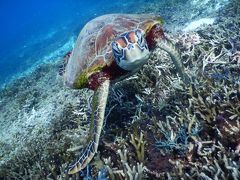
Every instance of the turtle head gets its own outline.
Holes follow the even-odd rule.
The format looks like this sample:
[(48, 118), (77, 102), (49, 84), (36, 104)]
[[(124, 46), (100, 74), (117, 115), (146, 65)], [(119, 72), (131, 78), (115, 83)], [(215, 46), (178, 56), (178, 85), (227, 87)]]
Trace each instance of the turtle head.
[(120, 35), (112, 42), (112, 48), (115, 60), (118, 65), (123, 69), (128, 71), (132, 71), (137, 69), (143, 65), (148, 59), (150, 54), (143, 30), (137, 29), (136, 30), (130, 31)]

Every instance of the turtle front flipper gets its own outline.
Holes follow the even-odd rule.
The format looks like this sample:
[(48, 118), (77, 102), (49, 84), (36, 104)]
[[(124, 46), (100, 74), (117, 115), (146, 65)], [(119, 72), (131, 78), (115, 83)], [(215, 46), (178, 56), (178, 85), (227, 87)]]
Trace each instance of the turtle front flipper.
[(81, 152), (78, 159), (77, 158), (76, 162), (69, 166), (68, 173), (68, 174), (72, 174), (76, 173), (85, 168), (92, 159), (97, 151), (100, 136), (102, 129), (104, 119), (105, 109), (107, 101), (108, 95), (109, 90), (110, 80), (105, 80), (97, 89), (94, 93), (93, 99), (92, 102), (92, 112), (91, 121), (92, 121), (89, 134), (89, 140), (87, 145)]
[(183, 64), (181, 60), (181, 56), (178, 49), (176, 47), (170, 40), (165, 37), (164, 37), (158, 41), (156, 46), (163, 50), (167, 52), (170, 56), (180, 76), (185, 84), (189, 84), (190, 82), (190, 80), (186, 73), (185, 73)]
[(149, 31), (147, 31), (146, 37), (147, 43), (148, 41), (148, 46), (150, 49), (151, 50), (155, 50), (153, 49), (159, 48), (167, 52), (170, 56), (178, 72), (182, 79), (185, 84), (189, 84), (190, 83), (190, 79), (185, 72), (183, 64), (181, 60), (181, 56), (178, 49), (177, 48), (165, 35), (162, 27), (161, 24), (157, 23), (155, 25), (154, 23)]

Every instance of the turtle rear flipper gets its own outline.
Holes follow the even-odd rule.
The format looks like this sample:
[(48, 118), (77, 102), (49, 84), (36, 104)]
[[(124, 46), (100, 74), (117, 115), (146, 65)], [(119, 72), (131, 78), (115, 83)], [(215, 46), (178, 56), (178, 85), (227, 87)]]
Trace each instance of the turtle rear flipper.
[(68, 174), (72, 174), (76, 173), (85, 168), (92, 159), (97, 151), (100, 136), (102, 129), (104, 119), (105, 109), (107, 101), (108, 95), (109, 90), (110, 80), (105, 80), (98, 88), (94, 93), (92, 104), (92, 112), (91, 121), (92, 121), (89, 134), (89, 139), (90, 139), (87, 145), (81, 152), (79, 156), (79, 157), (74, 164), (70, 165), (68, 170)]

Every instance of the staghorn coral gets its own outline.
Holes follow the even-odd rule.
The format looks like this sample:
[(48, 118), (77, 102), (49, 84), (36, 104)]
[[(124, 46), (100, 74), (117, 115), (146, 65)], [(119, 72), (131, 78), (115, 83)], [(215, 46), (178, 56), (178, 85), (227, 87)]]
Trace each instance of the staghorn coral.
[(219, 151), (218, 152), (216, 157), (214, 157), (210, 156), (216, 153), (216, 151), (214, 151), (208, 155), (204, 155), (202, 159), (198, 161), (194, 162), (190, 162), (187, 166), (185, 162), (172, 160), (170, 161), (177, 167), (176, 169), (178, 174), (182, 177), (189, 179), (200, 177), (207, 179), (212, 179), (210, 178), (219, 179), (238, 179), (240, 175), (239, 166), (239, 158), (237, 154), (233, 152), (225, 152), (225, 148), (223, 146), (214, 144)]
[(112, 158), (106, 159), (104, 160), (109, 173), (110, 178), (114, 180), (115, 179), (127, 179), (131, 180), (136, 179), (140, 179), (138, 180), (144, 179), (144, 173), (143, 175), (144, 167), (142, 163), (137, 163), (137, 166), (135, 166), (135, 165), (131, 167), (128, 162), (128, 158), (127, 155), (128, 151), (126, 149), (123, 151), (119, 149), (117, 152), (119, 155), (121, 160), (122, 168), (124, 169), (119, 170), (118, 168), (116, 171), (116, 168), (112, 168), (111, 159)]
[(138, 160), (140, 161), (138, 162), (143, 162), (144, 160), (144, 146), (146, 142), (143, 139), (143, 135), (141, 131), (140, 136), (140, 137), (137, 136), (133, 134), (131, 134), (131, 138), (130, 142), (134, 147), (136, 151)]
[[(162, 154), (165, 155), (166, 153), (170, 153), (174, 150), (176, 150), (180, 152), (180, 153), (184, 153), (188, 147), (190, 138), (195, 139), (198, 134), (200, 130), (199, 126), (196, 122), (195, 117), (191, 118), (193, 119), (187, 119), (189, 120), (188, 124), (188, 128), (183, 122), (181, 123), (177, 122), (175, 116), (174, 118), (167, 116), (166, 122), (164, 123), (160, 121), (158, 122), (159, 130), (162, 135), (164, 140), (156, 140), (155, 144)], [(169, 120), (172, 120), (171, 124), (170, 124)]]
[[(99, 157), (95, 158), (89, 173), (93, 178), (97, 178), (99, 173), (106, 167), (109, 179), (129, 179), (138, 177), (144, 179), (239, 179), (240, 128), (239, 111), (240, 94), (239, 67), (239, 1), (234, 1), (219, 13), (214, 24), (197, 29), (193, 32), (181, 32), (177, 35), (168, 35), (176, 44), (180, 48), (186, 71), (192, 78), (191, 86), (186, 87), (176, 73), (167, 54), (159, 50), (153, 53), (150, 60), (139, 73), (122, 82), (115, 85), (112, 89), (109, 100), (104, 131), (99, 148)], [(83, 145), (89, 125), (88, 116), (90, 98), (87, 98), (90, 93), (85, 91), (71, 93), (62, 88), (61, 79), (56, 78), (57, 64), (50, 64), (40, 68), (28, 77), (22, 79), (1, 91), (1, 100), (0, 107), (1, 111), (0, 118), (8, 121), (3, 121), (0, 133), (9, 134), (0, 140), (0, 178), (10, 179), (81, 179), (80, 175), (68, 176), (65, 172), (66, 165)], [(129, 140), (133, 142), (142, 135), (144, 139), (144, 162), (139, 164), (139, 158), (134, 147)], [(139, 130), (140, 136), (131, 137), (134, 128)], [(156, 146), (155, 137), (160, 142), (159, 150)], [(11, 125), (13, 131), (7, 131)], [(173, 18), (181, 19), (176, 14)], [(67, 105), (61, 106), (64, 100)], [(169, 142), (173, 142), (173, 146), (169, 146)], [(16, 131), (19, 127), (23, 131)], [(50, 114), (46, 109), (51, 110)]]

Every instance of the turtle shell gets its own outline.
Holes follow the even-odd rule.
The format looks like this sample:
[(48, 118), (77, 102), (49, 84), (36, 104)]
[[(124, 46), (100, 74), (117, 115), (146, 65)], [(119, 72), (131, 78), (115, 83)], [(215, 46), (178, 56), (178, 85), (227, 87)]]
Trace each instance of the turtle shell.
[(145, 32), (149, 30), (154, 23), (158, 22), (162, 23), (160, 17), (155, 15), (147, 14), (108, 14), (96, 18), (87, 23), (80, 32), (73, 50), (67, 65), (64, 77), (66, 85), (72, 88), (76, 88), (78, 89), (87, 87), (89, 79), (94, 73), (101, 72), (106, 66), (110, 67), (114, 61), (113, 57), (111, 44), (113, 39), (124, 32), (136, 29), (136, 28), (141, 29)]

